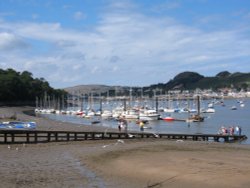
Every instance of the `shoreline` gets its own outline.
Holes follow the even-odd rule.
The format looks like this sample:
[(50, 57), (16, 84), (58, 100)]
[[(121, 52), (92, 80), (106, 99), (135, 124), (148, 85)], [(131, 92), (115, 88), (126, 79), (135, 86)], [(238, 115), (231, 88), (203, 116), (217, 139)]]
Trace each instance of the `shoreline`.
[[(185, 141), (181, 142), (166, 140), (145, 139), (125, 140), (118, 140), (113, 140), (77, 141), (71, 142), (28, 144), (0, 145), (0, 172), (3, 187), (32, 187), (36, 188), (41, 187), (88, 187), (111, 188), (122, 187), (126, 188), (149, 187), (183, 187), (192, 188), (204, 186), (209, 188), (218, 187), (249, 187), (250, 182), (249, 178), (250, 174), (250, 146), (234, 143), (223, 143), (191, 141)], [(24, 114), (23, 111), (31, 108), (29, 107), (5, 107), (0, 109), (0, 114), (6, 116), (16, 114), (18, 120), (25, 121), (37, 121), (37, 130), (102, 131), (106, 129), (95, 125), (87, 126), (79, 126), (76, 124), (55, 121), (39, 117), (34, 117)]]
[(28, 111), (35, 110), (33, 109), (35, 108), (26, 106), (27, 107), (0, 107), (0, 117), (10, 117), (14, 115), (15, 115), (17, 120), (22, 121), (33, 121), (37, 123), (36, 131), (37, 130), (50, 130), (54, 131), (58, 130), (63, 131), (85, 131), (98, 132), (110, 130), (114, 131), (118, 131), (116, 129), (95, 125), (87, 125), (71, 123), (67, 122), (57, 121), (52, 120), (47, 118), (29, 115), (24, 113), (24, 111)]

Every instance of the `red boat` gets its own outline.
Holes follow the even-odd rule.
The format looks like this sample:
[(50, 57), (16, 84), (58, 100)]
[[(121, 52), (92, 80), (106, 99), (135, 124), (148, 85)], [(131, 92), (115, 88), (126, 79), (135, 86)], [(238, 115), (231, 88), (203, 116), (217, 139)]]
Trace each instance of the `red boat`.
[(174, 121), (174, 118), (170, 117), (166, 117), (164, 118), (163, 119), (163, 120), (168, 121)]

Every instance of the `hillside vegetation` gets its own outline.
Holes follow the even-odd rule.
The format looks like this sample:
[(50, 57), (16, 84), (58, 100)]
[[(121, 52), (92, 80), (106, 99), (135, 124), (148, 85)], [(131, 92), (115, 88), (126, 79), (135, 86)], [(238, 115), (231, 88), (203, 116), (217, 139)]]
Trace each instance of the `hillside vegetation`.
[(131, 88), (127, 86), (117, 86), (95, 85), (83, 85), (66, 88), (61, 90), (59, 89), (53, 89), (45, 79), (41, 78), (33, 78), (32, 73), (26, 71), (22, 72), (18, 72), (12, 69), (8, 69), (6, 70), (0, 69), (0, 103), (4, 104), (7, 102), (27, 101), (31, 101), (35, 102), (36, 98), (42, 99), (46, 93), (47, 96), (58, 98), (65, 96), (69, 93), (74, 95), (78, 95), (85, 96), (83, 95), (106, 96), (115, 96), (113, 95), (122, 96), (131, 94), (134, 96), (147, 95), (151, 96), (156, 93), (159, 94), (159, 92), (166, 93), (170, 90), (194, 90), (198, 88), (201, 89), (211, 89), (215, 91), (222, 88), (228, 88), (240, 90), (246, 90), (250, 88), (250, 73), (239, 73), (241, 72), (232, 73), (225, 71), (219, 73), (213, 77), (206, 77), (195, 72), (183, 72), (177, 75), (166, 83), (160, 83), (148, 86), (142, 87), (132, 87), (132, 91)]
[[(231, 73), (227, 71), (223, 71), (212, 77), (206, 77), (195, 72), (183, 72), (177, 75), (166, 83), (162, 83), (154, 84), (149, 86), (141, 87), (132, 87), (133, 91), (132, 95), (140, 96), (143, 88), (143, 95), (153, 95), (154, 92), (160, 92), (165, 93), (171, 90), (194, 90), (198, 88), (201, 89), (211, 89), (215, 91), (222, 88), (229, 88), (239, 90), (247, 90), (250, 86), (250, 73), (242, 73), (238, 72), (234, 73)], [(90, 93), (98, 95), (107, 96), (107, 95), (111, 96), (115, 95), (129, 95), (130, 87), (115, 86), (93, 85), (82, 85), (64, 89), (68, 92), (73, 94), (79, 92), (84, 94), (88, 94)]]
[(19, 101), (31, 101), (35, 102), (36, 98), (37, 97), (41, 98), (45, 93), (48, 95), (58, 97), (67, 92), (61, 90), (57, 90), (50, 87), (49, 83), (42, 78), (38, 79), (39, 78), (33, 78), (32, 73), (25, 71), (20, 73), (12, 69), (8, 69), (6, 70), (0, 69), (0, 102), (4, 103), (8, 102)]
[(215, 91), (222, 88), (228, 88), (240, 90), (242, 89), (245, 90), (250, 87), (250, 73), (242, 73), (238, 72), (234, 73), (231, 73), (227, 71), (224, 71), (219, 73), (213, 77), (206, 77), (195, 72), (184, 72), (179, 74), (173, 78), (173, 79), (168, 82), (164, 84), (158, 84), (152, 85), (146, 88), (150, 89), (154, 89), (159, 88), (165, 90), (176, 90), (174, 89), (183, 90), (193, 90), (198, 88), (201, 89), (211, 89)]

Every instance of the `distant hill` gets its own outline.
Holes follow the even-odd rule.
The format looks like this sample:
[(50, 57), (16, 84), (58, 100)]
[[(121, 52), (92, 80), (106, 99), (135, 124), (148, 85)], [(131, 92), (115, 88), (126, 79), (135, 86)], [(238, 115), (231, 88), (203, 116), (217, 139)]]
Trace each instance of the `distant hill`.
[(227, 71), (224, 71), (219, 73), (213, 77), (206, 77), (195, 72), (183, 72), (179, 74), (165, 84), (161, 83), (152, 85), (144, 88), (150, 89), (148, 90), (157, 89), (155, 88), (161, 89), (165, 91), (172, 90), (194, 90), (198, 88), (201, 89), (211, 89), (215, 91), (222, 88), (230, 88), (240, 90), (242, 89), (245, 90), (250, 87), (250, 73), (242, 73), (238, 72), (234, 73), (231, 73)]
[(197, 88), (204, 89), (211, 89), (216, 90), (222, 88), (232, 88), (240, 90), (241, 89), (247, 89), (250, 85), (250, 73), (242, 73), (238, 72), (234, 73), (231, 73), (227, 71), (219, 72), (216, 76), (212, 77), (206, 77), (194, 72), (186, 72), (178, 74), (174, 79), (170, 81), (166, 84), (166, 88), (173, 89), (179, 86), (181, 86), (177, 89), (183, 89), (192, 90)]
[[(203, 89), (210, 89), (217, 90), (223, 88), (230, 88), (239, 90), (243, 89), (245, 90), (250, 87), (250, 73), (241, 73), (239, 72), (231, 73), (227, 71), (223, 71), (212, 77), (206, 77), (195, 72), (190, 72), (186, 71), (188, 72), (183, 72), (177, 75), (166, 83), (161, 83), (155, 84), (148, 86), (143, 87), (143, 94), (147, 94), (152, 95), (153, 91), (160, 90), (164, 92), (171, 90), (195, 90), (196, 88)], [(64, 90), (72, 94), (82, 93), (84, 94), (88, 94), (92, 92), (94, 94), (101, 94), (104, 96), (109, 90), (109, 96), (114, 95), (115, 91), (119, 96), (119, 92), (122, 95), (129, 93), (130, 87), (117, 86), (95, 85), (83, 85), (67, 88)], [(142, 87), (133, 87), (133, 95), (140, 95), (141, 89)]]
[(116, 91), (117, 95), (119, 92), (120, 94), (128, 91), (130, 89), (127, 87), (120, 86), (116, 86), (98, 85), (78, 85), (80, 86), (76, 86), (65, 88), (64, 89), (65, 91), (73, 95), (90, 95), (91, 93), (94, 95), (99, 95), (106, 96), (108, 95), (113, 96)]

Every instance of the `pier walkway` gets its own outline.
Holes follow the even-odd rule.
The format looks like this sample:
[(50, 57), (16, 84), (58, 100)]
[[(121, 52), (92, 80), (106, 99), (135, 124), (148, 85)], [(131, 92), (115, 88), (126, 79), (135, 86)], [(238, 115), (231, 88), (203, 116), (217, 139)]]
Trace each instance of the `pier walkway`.
[(248, 138), (244, 135), (229, 135), (207, 134), (158, 134), (142, 132), (127, 132), (129, 133), (123, 132), (80, 132), (58, 131), (51, 131), (29, 130), (0, 130), (0, 144), (28, 143), (36, 143), (59, 142), (75, 141), (94, 140), (100, 140), (123, 139), (133, 139), (150, 138), (161, 139), (180, 140), (207, 141), (213, 141), (220, 142), (218, 141), (230, 142), (243, 140)]

